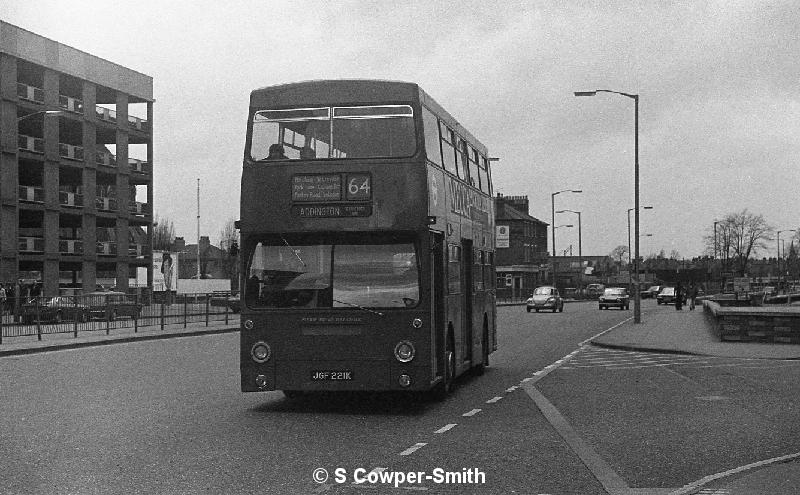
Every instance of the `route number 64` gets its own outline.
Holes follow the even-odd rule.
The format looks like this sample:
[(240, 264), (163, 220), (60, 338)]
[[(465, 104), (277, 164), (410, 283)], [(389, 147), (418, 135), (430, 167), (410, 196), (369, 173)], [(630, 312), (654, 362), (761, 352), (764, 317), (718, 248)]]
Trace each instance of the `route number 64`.
[(352, 200), (358, 200), (369, 199), (371, 196), (371, 177), (367, 174), (360, 174), (356, 175), (348, 175), (347, 180), (347, 199)]

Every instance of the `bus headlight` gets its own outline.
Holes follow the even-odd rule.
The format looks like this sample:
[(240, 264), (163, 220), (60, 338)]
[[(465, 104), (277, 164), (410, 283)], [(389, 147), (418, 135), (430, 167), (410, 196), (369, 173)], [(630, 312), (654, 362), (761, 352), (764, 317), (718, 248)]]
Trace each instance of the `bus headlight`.
[(412, 381), (410, 376), (407, 374), (401, 374), (398, 379), (398, 383), (403, 387), (407, 387), (410, 386)]
[(262, 389), (266, 388), (267, 384), (267, 379), (265, 375), (257, 375), (255, 381), (258, 388)]
[(409, 362), (413, 360), (415, 354), (415, 350), (413, 344), (408, 341), (402, 341), (396, 345), (394, 350), (394, 354), (397, 360), (403, 363)]
[(269, 360), (271, 356), (271, 350), (268, 344), (262, 341), (259, 341), (252, 346), (251, 351), (251, 356), (254, 361), (258, 363), (263, 363)]
[(415, 318), (412, 322), (412, 327), (416, 329), (422, 328), (423, 324), (422, 320), (418, 318)]
[(250, 319), (246, 319), (248, 320), (245, 320), (243, 325), (245, 329), (250, 330), (252, 330), (254, 325), (253, 321)]

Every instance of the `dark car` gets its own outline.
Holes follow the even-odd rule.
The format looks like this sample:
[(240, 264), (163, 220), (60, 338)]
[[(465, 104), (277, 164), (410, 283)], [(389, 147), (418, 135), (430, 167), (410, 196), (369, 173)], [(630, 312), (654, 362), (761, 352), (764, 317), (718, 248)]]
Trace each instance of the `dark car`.
[(557, 288), (550, 286), (543, 286), (535, 289), (531, 297), (526, 302), (526, 308), (528, 313), (533, 309), (537, 312), (543, 309), (550, 309), (554, 312), (558, 311), (563, 313), (564, 303), (559, 293)]
[(618, 307), (625, 310), (629, 309), (629, 301), (630, 297), (626, 288), (614, 287), (610, 288), (606, 288), (599, 299), (599, 310), (607, 309), (611, 307)]
[(136, 301), (136, 297), (122, 292), (112, 291), (100, 291), (89, 293), (85, 295), (85, 301), (90, 309), (90, 313), (92, 317), (106, 320), (113, 321), (119, 317), (139, 318), (141, 313), (142, 305)]
[(651, 298), (656, 298), (662, 287), (658, 285), (654, 285), (640, 291), (640, 296), (642, 299)]
[(23, 323), (27, 324), (31, 324), (35, 322), (47, 322), (60, 323), (63, 321), (74, 321), (85, 322), (89, 320), (89, 308), (72, 297), (66, 296), (59, 296), (50, 298), (34, 298), (29, 300), (21, 306), (20, 312)]
[(673, 304), (675, 301), (675, 287), (663, 287), (656, 297), (657, 301), (657, 304)]

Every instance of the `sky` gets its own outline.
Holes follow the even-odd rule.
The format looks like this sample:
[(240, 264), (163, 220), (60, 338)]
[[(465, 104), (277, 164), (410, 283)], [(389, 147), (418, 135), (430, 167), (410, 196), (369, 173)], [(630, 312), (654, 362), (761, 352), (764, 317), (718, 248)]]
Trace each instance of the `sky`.
[[(555, 208), (581, 211), (581, 242), (583, 255), (605, 255), (628, 242), (628, 209), (634, 207), (634, 100), (605, 92), (593, 97), (575, 97), (572, 92), (605, 89), (639, 95), (640, 206), (654, 206), (640, 215), (642, 255), (676, 252), (685, 259), (704, 254), (714, 221), (742, 209), (761, 216), (777, 230), (800, 229), (800, 87), (800, 3), (793, 1), (726, 0), (705, 1), (417, 1), (84, 1), (4, 0), (0, 20), (154, 77), (154, 213), (172, 222), (178, 236), (197, 242), (197, 182), (200, 178), (200, 232), (216, 243), (226, 222), (237, 218), (249, 92), (258, 87), (314, 79), (365, 78), (416, 82), (488, 148), (492, 157), (495, 192), (529, 196), (531, 216), (551, 224), (551, 193), (571, 188), (584, 192), (555, 195)], [(578, 248), (577, 215), (557, 213), (555, 225), (574, 224), (556, 231), (557, 252)], [(760, 256), (775, 256), (777, 242), (770, 242)]]

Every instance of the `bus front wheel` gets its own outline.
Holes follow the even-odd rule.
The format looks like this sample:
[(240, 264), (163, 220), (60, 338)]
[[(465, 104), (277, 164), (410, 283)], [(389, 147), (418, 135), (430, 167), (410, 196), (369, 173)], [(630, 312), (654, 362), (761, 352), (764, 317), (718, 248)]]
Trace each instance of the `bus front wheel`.
[(455, 377), (455, 361), (454, 346), (452, 338), (448, 338), (446, 351), (444, 357), (444, 361), (445, 367), (443, 380), (439, 383), (433, 391), (432, 397), (438, 401), (444, 400), (450, 393), (453, 389), (453, 384)]

